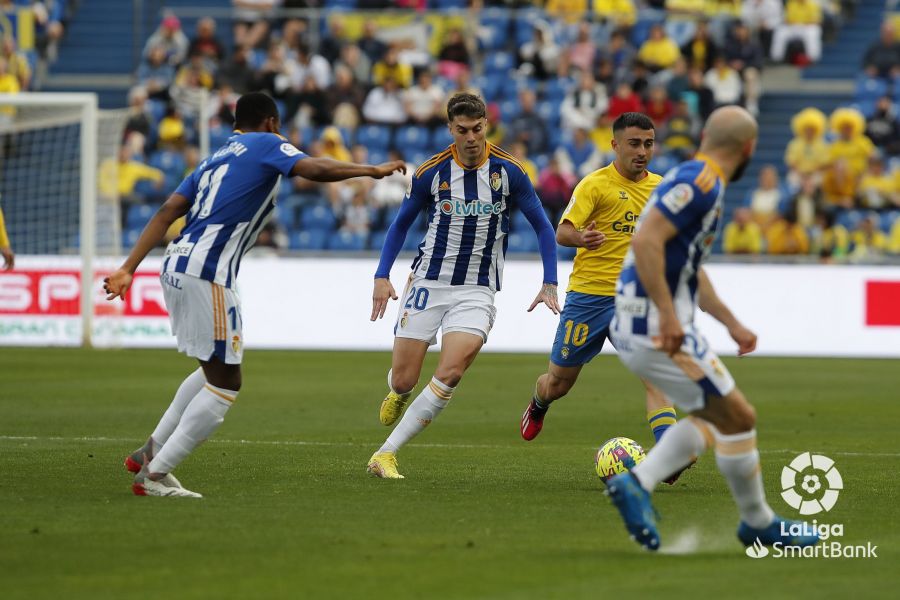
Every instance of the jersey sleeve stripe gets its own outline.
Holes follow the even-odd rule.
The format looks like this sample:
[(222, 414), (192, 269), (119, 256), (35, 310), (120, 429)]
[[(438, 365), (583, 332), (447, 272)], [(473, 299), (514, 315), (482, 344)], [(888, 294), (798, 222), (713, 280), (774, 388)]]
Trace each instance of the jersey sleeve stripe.
[(516, 159), (507, 153), (496, 146), (491, 146), (491, 154), (506, 161), (511, 163), (517, 167), (523, 174), (527, 174), (523, 165)]
[(415, 175), (416, 177), (420, 177), (425, 171), (432, 167), (436, 165), (450, 156), (450, 150), (448, 149), (433, 157), (424, 163), (416, 170)]

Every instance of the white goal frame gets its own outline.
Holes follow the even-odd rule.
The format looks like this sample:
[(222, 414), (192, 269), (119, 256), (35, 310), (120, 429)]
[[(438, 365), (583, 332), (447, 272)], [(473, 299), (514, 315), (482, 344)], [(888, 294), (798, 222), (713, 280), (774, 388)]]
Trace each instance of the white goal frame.
[[(80, 307), (82, 326), (82, 346), (91, 347), (94, 311), (93, 296), (94, 262), (96, 250), (97, 155), (98, 133), (98, 99), (96, 93), (35, 93), (27, 92), (18, 94), (0, 94), (0, 106), (25, 107), (78, 108), (80, 116), (80, 143), (79, 230), (80, 234), (79, 251), (81, 259), (81, 284)], [(14, 123), (0, 128), (0, 133), (8, 133), (26, 129), (17, 127)]]

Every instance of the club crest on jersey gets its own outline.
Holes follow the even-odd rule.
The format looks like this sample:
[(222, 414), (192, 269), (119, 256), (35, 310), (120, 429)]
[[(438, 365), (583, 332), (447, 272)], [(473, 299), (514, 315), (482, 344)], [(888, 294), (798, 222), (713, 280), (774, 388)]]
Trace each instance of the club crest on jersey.
[(499, 172), (493, 172), (490, 176), (490, 186), (495, 192), (499, 191), (502, 185), (502, 180)]
[(405, 311), (400, 321), (400, 327), (404, 329), (408, 321), (408, 311)]
[(440, 202), (439, 207), (440, 211), (445, 215), (458, 216), (470, 216), (497, 215), (501, 214), (502, 210), (501, 202), (490, 203), (473, 199), (472, 201), (466, 202), (455, 200), (444, 200)]
[(236, 353), (240, 352), (241, 344), (241, 340), (240, 336), (236, 335), (232, 337), (232, 348), (235, 353)]
[(450, 187), (447, 181), (443, 181), (439, 186), (439, 191), (447, 191), (451, 188)]
[(619, 192), (619, 199), (622, 200), (628, 200), (628, 196), (626, 192), (621, 190)]

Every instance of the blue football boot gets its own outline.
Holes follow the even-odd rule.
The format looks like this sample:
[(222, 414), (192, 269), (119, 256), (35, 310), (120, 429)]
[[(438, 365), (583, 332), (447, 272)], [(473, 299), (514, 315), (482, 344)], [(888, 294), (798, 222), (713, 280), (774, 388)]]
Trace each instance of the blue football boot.
[[(809, 525), (801, 521), (784, 519), (776, 515), (771, 524), (764, 528), (758, 529), (751, 527), (744, 522), (740, 523), (736, 535), (745, 546), (751, 546), (758, 539), (761, 544), (769, 546), (779, 542), (786, 546), (797, 546), (802, 547), (814, 545), (820, 541), (818, 533)], [(791, 535), (792, 525), (794, 530), (800, 532), (798, 535)]]
[(607, 493), (618, 510), (631, 537), (644, 547), (650, 550), (657, 550), (660, 545), (660, 538), (656, 524), (657, 514), (650, 501), (650, 494), (643, 489), (635, 477), (629, 472), (614, 476), (607, 480)]

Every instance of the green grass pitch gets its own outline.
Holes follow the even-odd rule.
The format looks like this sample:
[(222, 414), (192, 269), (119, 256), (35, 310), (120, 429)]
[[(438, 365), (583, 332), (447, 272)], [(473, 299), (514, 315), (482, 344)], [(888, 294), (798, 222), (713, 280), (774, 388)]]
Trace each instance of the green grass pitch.
[[(770, 503), (784, 516), (798, 516), (780, 497), (780, 471), (799, 451), (813, 451), (833, 457), (846, 485), (834, 509), (817, 520), (844, 524), (843, 544), (877, 544), (878, 559), (750, 559), (734, 537), (737, 513), (709, 454), (671, 488), (663, 486), (655, 496), (665, 553), (647, 554), (630, 541), (592, 468), (593, 451), (606, 438), (622, 434), (650, 447), (640, 384), (610, 355), (589, 364), (574, 392), (551, 409), (542, 436), (528, 444), (518, 437), (519, 418), (546, 360), (544, 356), (483, 354), (470, 370), (441, 418), (398, 455), (405, 481), (380, 481), (365, 474), (365, 463), (389, 431), (377, 422), (390, 356), (382, 353), (247, 352), (241, 396), (218, 432), (177, 470), (183, 483), (207, 496), (201, 501), (133, 497), (121, 459), (147, 436), (193, 363), (173, 351), (94, 351), (54, 349), (2, 349), (0, 361), (0, 598), (597, 598), (625, 592), (635, 597), (783, 598), (896, 597), (900, 551), (900, 432), (900, 368), (897, 361), (750, 358), (725, 362), (758, 410), (760, 447)], [(435, 367), (435, 355), (429, 355), (424, 374)]]

